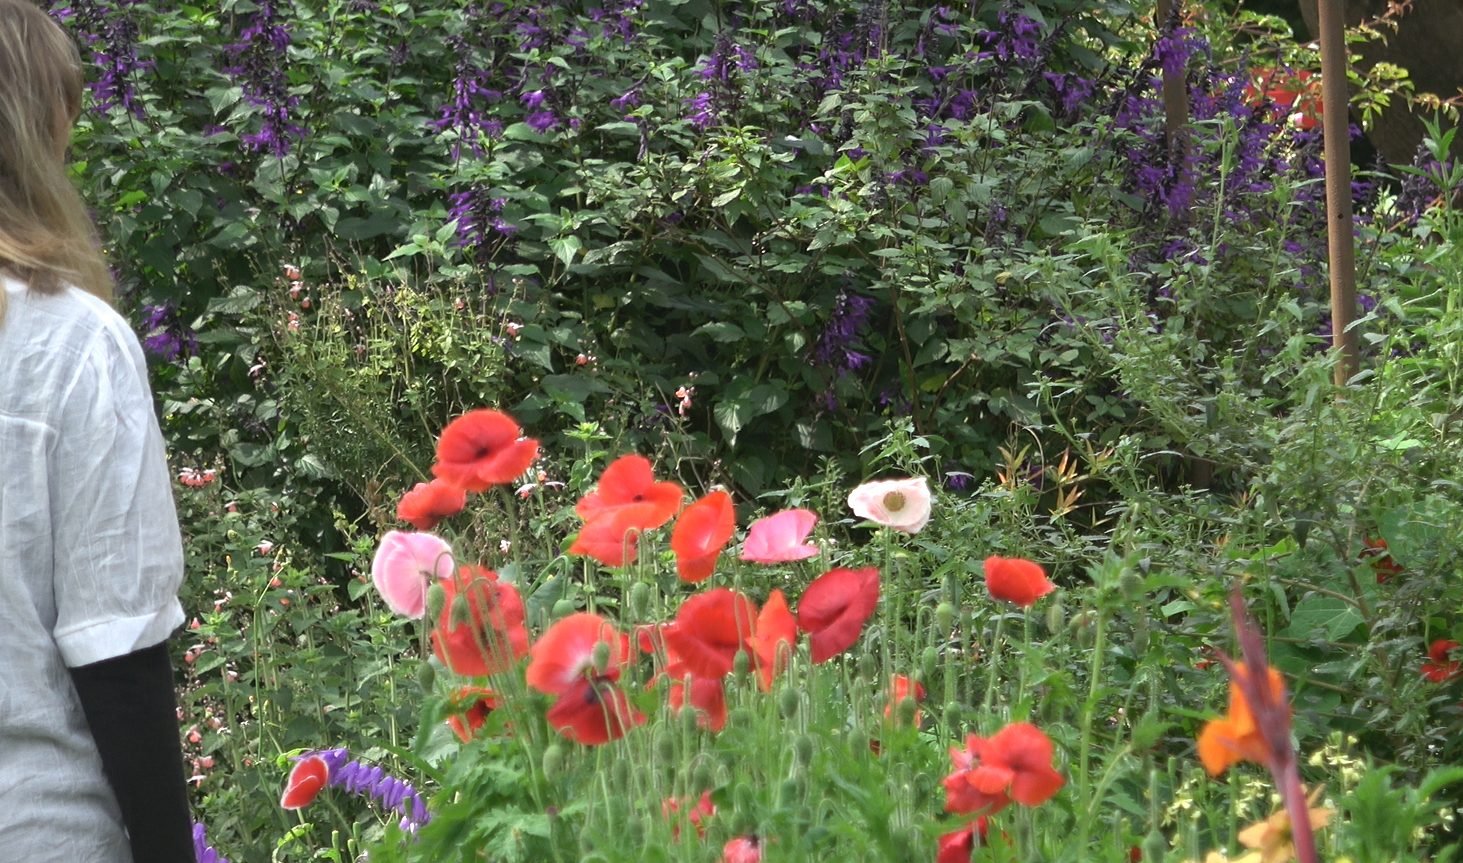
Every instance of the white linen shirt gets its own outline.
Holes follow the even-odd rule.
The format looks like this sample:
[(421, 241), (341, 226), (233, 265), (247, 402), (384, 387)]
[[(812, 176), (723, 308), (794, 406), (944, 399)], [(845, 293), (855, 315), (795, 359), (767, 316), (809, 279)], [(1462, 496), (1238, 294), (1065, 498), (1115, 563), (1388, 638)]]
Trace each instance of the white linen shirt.
[(7, 302), (0, 328), (0, 859), (36, 863), (129, 863), (131, 857), (117, 806), (66, 669), (124, 655), (162, 642), (184, 619), (176, 594), (182, 578), (182, 549), (170, 481), (140, 345), (121, 317), (101, 300), (69, 286), (57, 294), (31, 293), (20, 282), (0, 276)]

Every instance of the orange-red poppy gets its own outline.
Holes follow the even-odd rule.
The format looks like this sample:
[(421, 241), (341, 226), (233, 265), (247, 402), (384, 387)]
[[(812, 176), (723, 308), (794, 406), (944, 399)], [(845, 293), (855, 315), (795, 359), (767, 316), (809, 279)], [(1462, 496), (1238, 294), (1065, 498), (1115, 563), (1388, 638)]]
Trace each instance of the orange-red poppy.
[(851, 647), (857, 640), (864, 624), (876, 608), (879, 594), (880, 580), (877, 568), (869, 567), (855, 570), (839, 568), (828, 571), (811, 583), (798, 602), (797, 622), (800, 629), (809, 634), (812, 662), (821, 663)]
[(1390, 553), (1386, 540), (1382, 538), (1374, 538), (1365, 540), (1362, 555), (1363, 560), (1369, 560), (1377, 583), (1386, 583), (1394, 576), (1402, 574), (1403, 570)]
[(470, 676), (477, 676), (501, 673), (528, 652), (528, 634), (524, 625), (525, 609), (516, 587), (499, 579), (496, 573), (479, 566), (468, 565), (459, 568), (452, 578), (441, 581), (446, 597), (439, 619), (431, 634), (434, 653), (454, 673)]
[(975, 835), (979, 835), (983, 846), (988, 835), (989, 825), (988, 818), (982, 815), (973, 822), (958, 830), (942, 835), (939, 840), (936, 863), (969, 863), (975, 847)]
[(1421, 672), (1430, 682), (1442, 684), (1463, 673), (1463, 661), (1449, 659), (1450, 652), (1460, 647), (1460, 643), (1453, 640), (1438, 639), (1432, 642), (1428, 652), (1429, 660), (1422, 665)]
[(969, 734), (964, 749), (952, 748), (950, 752), (954, 769), (944, 782), (947, 795), (946, 808), (949, 812), (995, 814), (1013, 801), (1025, 806), (1039, 805), (1052, 797), (1066, 782), (1053, 766), (1054, 748), (1049, 738), (1031, 723), (1019, 722), (1006, 726), (988, 739)]
[(796, 644), (797, 630), (796, 620), (789, 609), (783, 592), (779, 589), (773, 589), (758, 615), (752, 640), (753, 655), (756, 661), (759, 684), (763, 692), (770, 691), (773, 682), (789, 663)]
[(722, 863), (759, 863), (762, 859), (762, 840), (754, 835), (732, 838), (723, 847)]
[[(905, 675), (893, 675), (891, 679), (889, 698), (884, 710), (884, 716), (886, 720), (892, 720), (898, 704), (907, 698), (911, 698), (917, 703), (923, 701), (926, 696), (925, 688), (919, 683)], [(920, 722), (920, 712), (916, 709), (913, 719), (913, 724), (917, 727)]]
[[(686, 819), (697, 832), (698, 837), (704, 837), (705, 831), (704, 821), (716, 814), (716, 808), (712, 800), (710, 791), (706, 791), (701, 794), (695, 806), (689, 808), (686, 812)], [(668, 819), (674, 819), (672, 826), (672, 837), (678, 839), (680, 835), (679, 815), (683, 808), (682, 801), (669, 797), (662, 802), (662, 814)]]
[(448, 424), (439, 438), (436, 451), (437, 462), (431, 468), (435, 476), (470, 492), (481, 492), (492, 486), (512, 482), (527, 470), (538, 453), (538, 441), (522, 437), (522, 430), (512, 418), (502, 412), (490, 409), (477, 409), (461, 415)]
[(688, 704), (697, 714), (697, 725), (713, 732), (721, 732), (729, 715), (723, 679), (686, 676), (681, 678), (673, 678), (669, 688), (668, 703), (673, 712), (679, 713)]
[[(1249, 672), (1245, 666), (1231, 665), (1230, 703), (1227, 715), (1208, 722), (1198, 738), (1198, 754), (1207, 771), (1216, 777), (1229, 767), (1241, 761), (1249, 761), (1269, 765), (1270, 753), (1262, 729), (1256, 721), (1243, 686)], [(1278, 704), (1286, 704), (1284, 681), (1279, 671), (1272, 667), (1267, 667), (1268, 696)]]
[(710, 493), (687, 507), (680, 515), (672, 532), (671, 545), (676, 557), (678, 574), (683, 581), (695, 583), (705, 580), (713, 573), (719, 556), (735, 532), (735, 512), (730, 495), (720, 490)]
[[(525, 675), (527, 685), (544, 693), (557, 695), (569, 691), (580, 681), (591, 677), (615, 679), (619, 676), (621, 668), (629, 659), (628, 640), (621, 636), (612, 624), (600, 616), (585, 612), (578, 612), (556, 621), (533, 645)], [(603, 668), (595, 668), (594, 655), (600, 643), (605, 645), (606, 663)]]
[(459, 514), (466, 506), (466, 491), (437, 478), (429, 482), (417, 484), (402, 496), (397, 506), (397, 518), (413, 525), (416, 529), (424, 531), (431, 530), (443, 519)]
[(655, 516), (653, 504), (635, 504), (603, 511), (584, 526), (568, 550), (570, 554), (588, 556), (606, 566), (615, 567), (627, 565), (634, 562), (638, 555), (638, 535)]
[(666, 648), (673, 652), (687, 673), (704, 678), (721, 678), (733, 669), (736, 653), (750, 649), (757, 612), (755, 604), (745, 596), (726, 588), (717, 588), (694, 596), (684, 602), (678, 612), (674, 626), (663, 632)]
[(452, 705), (455, 711), (447, 719), (448, 724), (458, 738), (464, 743), (470, 742), (477, 731), (483, 727), (489, 714), (500, 706), (498, 696), (491, 690), (481, 687), (461, 687), (452, 697)]
[(591, 522), (610, 510), (631, 505), (647, 505), (648, 509), (640, 510), (641, 518), (635, 526), (647, 530), (659, 527), (670, 521), (679, 511), (683, 497), (683, 490), (674, 482), (655, 480), (650, 461), (643, 456), (632, 454), (620, 457), (606, 467), (599, 479), (596, 490), (584, 496), (576, 505), (575, 511), (585, 522)]
[(546, 719), (552, 727), (571, 740), (586, 745), (601, 745), (620, 738), (631, 728), (644, 723), (646, 717), (630, 705), (626, 693), (611, 681), (604, 678), (583, 678), (561, 694), (546, 713)]
[(287, 810), (295, 810), (300, 809), (312, 802), (329, 781), (329, 768), (325, 760), (317, 755), (313, 755), (302, 759), (296, 762), (289, 775), (280, 803), (281, 807)]
[(1041, 597), (1053, 591), (1055, 587), (1039, 564), (1026, 559), (991, 556), (984, 561), (984, 571), (989, 591), (994, 598), (1010, 602), (1022, 607), (1030, 607)]

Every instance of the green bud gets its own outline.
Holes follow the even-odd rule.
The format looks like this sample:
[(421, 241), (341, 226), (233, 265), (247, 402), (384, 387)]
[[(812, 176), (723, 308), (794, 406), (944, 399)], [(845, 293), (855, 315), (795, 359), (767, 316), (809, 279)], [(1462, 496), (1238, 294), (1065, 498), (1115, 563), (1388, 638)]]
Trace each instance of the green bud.
[(629, 596), (629, 611), (633, 619), (642, 620), (649, 616), (649, 609), (652, 597), (651, 585), (646, 582), (637, 582), (632, 586)]
[(446, 590), (440, 582), (434, 582), (428, 587), (425, 597), (426, 616), (433, 621), (439, 619), (446, 602)]
[(691, 709), (682, 709), (679, 713), (678, 717), (681, 727), (681, 731), (682, 735), (689, 737), (696, 734), (699, 728), (698, 715), (698, 711)]
[(944, 577), (942, 581), (942, 595), (944, 602), (952, 604), (958, 602), (960, 593), (960, 582), (958, 576), (953, 572), (949, 572)]
[(1151, 863), (1161, 863), (1165, 858), (1169, 849), (1169, 842), (1155, 826), (1142, 841), (1142, 859)]
[(595, 672), (599, 675), (603, 675), (607, 672), (610, 659), (611, 650), (610, 646), (607, 642), (601, 641), (595, 644), (592, 653), (592, 661)]
[(855, 726), (847, 731), (846, 739), (849, 747), (852, 751), (859, 752), (865, 751), (869, 749), (869, 736), (862, 728)]
[(572, 600), (564, 598), (554, 602), (551, 614), (554, 619), (559, 619), (573, 613), (577, 610), (576, 603)]
[(797, 805), (804, 800), (805, 787), (801, 778), (794, 776), (783, 781), (779, 789), (779, 802), (781, 806), (789, 808)]
[(937, 629), (942, 636), (948, 637), (952, 631), (958, 612), (953, 603), (945, 601), (938, 604), (935, 610), (935, 621)]
[(542, 759), (542, 767), (545, 778), (551, 781), (561, 774), (564, 768), (565, 756), (564, 747), (557, 743), (553, 743), (545, 749)]
[(932, 679), (939, 665), (939, 652), (932, 646), (924, 649), (921, 656), (920, 663), (920, 677), (921, 681), (926, 681)]
[(899, 700), (895, 706), (894, 713), (894, 717), (897, 723), (902, 726), (912, 726), (915, 720), (915, 716), (918, 707), (916, 699), (912, 697), (906, 697)]
[(1049, 604), (1045, 613), (1045, 624), (1047, 632), (1054, 635), (1060, 632), (1065, 623), (1065, 611), (1060, 599), (1055, 599)]
[(691, 791), (697, 794), (712, 789), (715, 784), (715, 767), (710, 759), (704, 758), (696, 763), (691, 776)]
[(418, 672), (418, 683), (423, 693), (430, 695), (435, 690), (436, 670), (430, 661), (424, 660), (419, 663)]
[(964, 705), (957, 701), (952, 700), (946, 704), (943, 710), (943, 720), (947, 726), (953, 728), (960, 722), (965, 713), (965, 709)]
[(875, 678), (879, 676), (879, 657), (871, 650), (865, 650), (860, 657), (859, 662), (859, 671), (860, 675), (866, 678)]
[(1147, 615), (1140, 614), (1135, 616), (1133, 623), (1132, 644), (1135, 657), (1140, 657), (1147, 652), (1150, 639), (1150, 630)]
[(791, 686), (786, 686), (778, 693), (778, 705), (780, 714), (784, 719), (791, 720), (798, 714), (802, 698), (801, 693)]
[(657, 731), (654, 740), (653, 751), (655, 752), (657, 760), (663, 763), (675, 763), (676, 743), (675, 737), (667, 728), (663, 727)]
[(640, 819), (630, 818), (621, 822), (621, 835), (626, 847), (633, 848), (642, 846), (644, 841), (644, 828), (643, 823)]
[(1143, 597), (1144, 592), (1144, 579), (1139, 573), (1131, 569), (1125, 568), (1118, 580), (1119, 590), (1126, 599), (1135, 602)]
[(733, 801), (734, 809), (739, 813), (755, 813), (757, 806), (751, 786), (747, 783), (741, 783), (735, 787), (733, 794)]
[(613, 763), (611, 771), (611, 780), (613, 787), (621, 789), (627, 789), (631, 788), (631, 761), (627, 758), (621, 758)]
[(743, 677), (749, 673), (751, 666), (751, 657), (747, 651), (743, 650), (739, 650), (734, 657), (733, 673), (739, 677)]
[(472, 625), (473, 619), (471, 605), (466, 596), (460, 595), (453, 599), (450, 611), (449, 624), (454, 627)]
[(805, 734), (800, 734), (794, 741), (794, 760), (797, 765), (805, 768), (811, 765), (816, 749), (816, 744), (812, 736)]

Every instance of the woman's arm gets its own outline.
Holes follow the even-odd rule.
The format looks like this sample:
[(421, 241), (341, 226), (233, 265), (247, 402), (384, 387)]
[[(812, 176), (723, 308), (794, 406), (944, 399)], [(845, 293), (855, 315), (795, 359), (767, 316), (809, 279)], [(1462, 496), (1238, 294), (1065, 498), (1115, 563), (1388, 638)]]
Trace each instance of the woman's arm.
[(195, 863), (171, 665), (166, 642), (124, 656), (70, 669), (87, 721), (100, 753), (105, 773), (120, 804), (135, 863)]

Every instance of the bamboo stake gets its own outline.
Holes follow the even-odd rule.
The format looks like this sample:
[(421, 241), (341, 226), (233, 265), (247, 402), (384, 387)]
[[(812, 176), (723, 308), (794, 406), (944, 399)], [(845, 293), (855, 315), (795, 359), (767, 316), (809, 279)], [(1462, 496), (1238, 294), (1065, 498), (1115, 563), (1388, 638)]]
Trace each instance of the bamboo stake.
[[(1178, 160), (1183, 159), (1185, 146), (1185, 132), (1189, 115), (1189, 110), (1186, 81), (1183, 73), (1173, 74), (1165, 67), (1162, 71), (1162, 98), (1165, 115), (1165, 140), (1171, 157)], [(1157, 29), (1161, 35), (1177, 29), (1179, 21), (1175, 14), (1174, 0), (1157, 0), (1156, 19)]]
[(1335, 383), (1342, 387), (1359, 370), (1357, 334), (1350, 329), (1356, 306), (1354, 248), (1349, 142), (1347, 52), (1344, 40), (1343, 0), (1317, 0), (1322, 67), (1323, 123), (1333, 349), (1339, 356), (1335, 369)]

